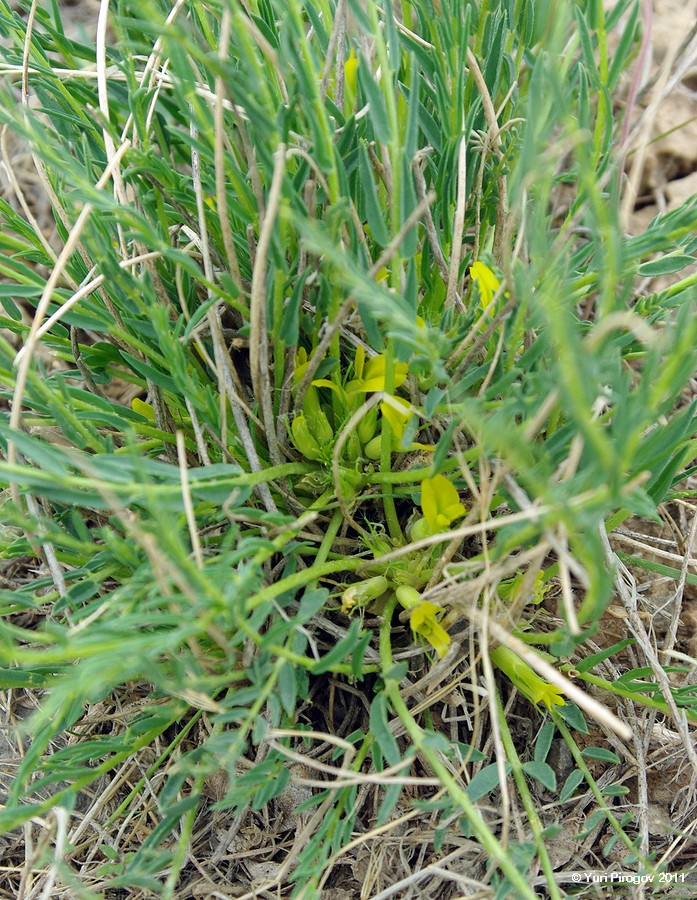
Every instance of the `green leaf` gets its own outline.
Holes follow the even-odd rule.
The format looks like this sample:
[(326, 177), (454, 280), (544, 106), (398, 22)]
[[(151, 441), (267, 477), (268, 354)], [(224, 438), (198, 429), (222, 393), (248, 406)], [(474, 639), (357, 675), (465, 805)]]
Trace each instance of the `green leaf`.
[(627, 647), (636, 643), (635, 638), (628, 638), (614, 644), (610, 647), (589, 656), (579, 662), (575, 667), (579, 673), (584, 673), (588, 672), (599, 664)]
[[(22, 322), (22, 315), (21, 311), (11, 299), (7, 296), (0, 296), (0, 304), (13, 322)], [(8, 328), (12, 328), (11, 322), (4, 323)]]
[(620, 758), (613, 752), (605, 748), (599, 747), (585, 747), (581, 754), (586, 758), (600, 760), (618, 765), (621, 763)]
[(387, 713), (387, 698), (382, 692), (373, 699), (370, 709), (370, 728), (373, 736), (389, 765), (393, 766), (400, 762), (401, 757), (397, 743), (389, 728)]
[(484, 69), (483, 74), (492, 96), (496, 96), (500, 79), (503, 56), (503, 45), (507, 30), (507, 16), (502, 8), (491, 7), (497, 11), (487, 18), (486, 32), (483, 43), (486, 48)]
[(551, 791), (555, 791), (557, 786), (556, 775), (552, 767), (545, 762), (542, 762), (533, 760), (523, 763), (523, 770), (529, 777), (540, 782), (545, 787)]
[(544, 762), (547, 758), (551, 745), (555, 731), (555, 727), (553, 721), (547, 721), (541, 728), (535, 743), (534, 756), (535, 761), (540, 762)]
[(398, 802), (404, 787), (399, 781), (390, 785), (385, 792), (385, 795), (378, 811), (375, 825), (378, 826), (385, 823), (391, 816)]
[(264, 779), (266, 780), (255, 793), (252, 804), (254, 809), (260, 810), (272, 800), (279, 796), (284, 792), (290, 781), (290, 771), (284, 765), (276, 768), (272, 777)]
[(139, 359), (127, 352), (122, 350), (120, 354), (123, 359), (130, 367), (135, 372), (164, 390), (177, 395), (179, 394), (176, 385), (171, 376), (150, 364)]
[[(647, 570), (660, 575), (667, 576), (677, 581), (681, 578), (681, 571), (677, 568), (635, 556), (616, 551), (616, 556), (623, 562), (633, 566)], [(688, 572), (685, 577), (687, 583), (691, 585), (697, 585), (697, 575)]]
[(479, 750), (466, 743), (457, 741), (455, 743), (459, 751), (462, 760), (468, 761), (466, 763), (478, 762), (486, 759), (486, 755)]
[(0, 300), (11, 297), (29, 298), (39, 297), (43, 291), (42, 285), (0, 284)]
[(417, 151), (418, 128), (421, 106), (419, 95), (419, 90), (421, 75), (415, 54), (411, 53), (410, 60), (411, 80), (409, 85), (407, 123), (404, 139), (404, 154), (410, 164)]
[(294, 715), (297, 696), (297, 683), (294, 668), (290, 662), (286, 660), (280, 669), (278, 681), (280, 699), (284, 710), (290, 718)]
[(393, 0), (385, 0), (384, 7), (384, 17), (387, 36), (387, 42), (389, 54), (389, 60), (391, 68), (395, 72), (399, 72), (401, 61), (401, 44), (398, 32), (395, 23), (395, 19), (393, 5)]
[(578, 731), (585, 734), (589, 733), (587, 724), (581, 710), (573, 702), (568, 702), (562, 706), (559, 706), (556, 711), (569, 725)]
[(430, 731), (425, 731), (423, 735), (423, 746), (437, 753), (447, 756), (452, 756), (452, 747), (450, 742), (446, 736), (440, 732)]
[(615, 87), (621, 74), (624, 70), (633, 44), (636, 38), (636, 27), (639, 11), (639, 4), (633, 2), (627, 20), (619, 31), (619, 41), (612, 55), (611, 63), (608, 74), (608, 87), (611, 91)]
[[(489, 794), (494, 790), (500, 786), (498, 764), (492, 763), (482, 768), (472, 779), (466, 789), (467, 794), (472, 802), (476, 802)], [(505, 771), (507, 776), (511, 772), (511, 767), (509, 763), (505, 763)]]
[(603, 809), (597, 809), (588, 817), (582, 830), (578, 836), (578, 840), (588, 836), (599, 824), (605, 820), (606, 814)]
[(595, 52), (593, 46), (593, 39), (590, 32), (586, 18), (580, 6), (574, 6), (574, 12), (582, 49), (582, 56), (593, 88), (598, 92), (601, 88), (601, 84), (600, 75), (595, 60)]
[(408, 675), (409, 666), (405, 660), (392, 665), (388, 670), (383, 672), (382, 676), (385, 681), (392, 680), (399, 682)]
[(612, 784), (602, 789), (603, 795), (608, 797), (623, 796), (627, 795), (629, 793), (629, 789), (627, 786), (618, 784)]
[[(372, 74), (369, 60), (361, 50), (359, 56), (358, 79), (369, 104), (369, 117), (376, 138), (380, 143), (387, 144), (391, 138), (391, 133), (388, 121), (387, 113), (380, 87)], [(383, 72), (381, 77), (386, 78), (388, 74)]]
[(584, 780), (584, 775), (580, 770), (576, 769), (570, 773), (565, 782), (560, 793), (560, 801), (564, 802), (570, 799), (576, 792), (576, 790)]
[(22, 668), (2, 668), (0, 671), (0, 690), (9, 690), (21, 688), (37, 689), (46, 687), (55, 676), (54, 672), (27, 671)]
[(372, 169), (365, 143), (361, 141), (359, 148), (359, 170), (365, 215), (373, 237), (381, 247), (385, 247), (389, 242), (389, 234), (379, 200)]
[[(31, 460), (34, 464), (45, 472), (54, 476), (63, 477), (67, 476), (72, 468), (64, 451), (46, 441), (27, 434), (23, 431), (11, 429), (0, 421), (0, 434), (7, 442), (12, 441), (21, 455)], [(27, 475), (29, 476), (31, 469), (27, 466)]]
[(352, 654), (360, 640), (361, 636), (361, 630), (359, 620), (353, 620), (345, 637), (343, 638), (320, 660), (314, 664), (311, 670), (313, 674), (321, 674), (332, 669), (332, 667), (344, 661), (346, 657)]
[(37, 803), (29, 804), (23, 804), (20, 806), (10, 805), (6, 806), (0, 810), (0, 833), (7, 834), (19, 827), (24, 823), (36, 815), (41, 815), (46, 805)]
[(201, 322), (212, 307), (219, 302), (219, 297), (212, 297), (195, 310), (187, 324), (182, 336), (182, 343), (188, 343), (194, 330)]
[(325, 588), (317, 589), (306, 589), (303, 594), (299, 606), (298, 611), (293, 620), (299, 624), (304, 624), (320, 611), (327, 601), (330, 592)]
[(285, 346), (289, 348), (297, 345), (299, 337), (299, 313), (305, 284), (312, 271), (308, 267), (295, 282), (291, 296), (284, 305), (282, 320), (279, 332), (279, 336)]
[(686, 267), (694, 264), (695, 260), (693, 257), (678, 253), (668, 254), (644, 264), (639, 269), (638, 274), (642, 277), (648, 277), (672, 274), (681, 270)]

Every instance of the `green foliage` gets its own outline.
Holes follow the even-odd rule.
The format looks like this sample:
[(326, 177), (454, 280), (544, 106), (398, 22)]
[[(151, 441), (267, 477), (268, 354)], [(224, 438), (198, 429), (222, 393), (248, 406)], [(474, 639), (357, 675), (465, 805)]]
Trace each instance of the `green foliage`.
[[(611, 94), (637, 49), (638, 6), (619, 2), (604, 21), (601, 3), (347, 2), (346, 30), (333, 0), (164, 3), (119, 0), (106, 50), (66, 37), (57, 12), (37, 8), (33, 30), (5, 0), (0, 0), (0, 122), (26, 142), (40, 162), (57, 229), (50, 244), (28, 211), (0, 201), (0, 379), (6, 411), (0, 420), (3, 556), (47, 563), (16, 590), (0, 592), (0, 688), (44, 691), (28, 729), (33, 737), (0, 818), (4, 830), (74, 803), (78, 793), (148, 748), (151, 761), (110, 818), (116, 824), (134, 812), (148, 791), (159, 791), (147, 840), (117, 866), (106, 849), (103, 876), (115, 888), (141, 888), (174, 898), (207, 784), (222, 772), (226, 786), (215, 806), (237, 815), (269, 807), (287, 789), (290, 762), (313, 724), (305, 701), (328, 677), (365, 693), (366, 718), (350, 740), (336, 737), (345, 761), (316, 803), (323, 812), (286, 876), (295, 898), (320, 889), (356, 827), (357, 784), (340, 777), (383, 773), (376, 820), (387, 823), (407, 804), (400, 779), (416, 771), (417, 749), (442, 785), (440, 841), (454, 819), (496, 861), (498, 895), (533, 896), (526, 876), (535, 852), (550, 872), (529, 789), (558, 790), (548, 755), (555, 732), (589, 731), (582, 711), (507, 648), (491, 657), (528, 698), (554, 707), (529, 757), (519, 759), (511, 738), (503, 765), (439, 729), (427, 708), (413, 716), (399, 689), (423, 676), (407, 651), (419, 637), (427, 666), (449, 653), (449, 628), (462, 614), (443, 572), (483, 594), (521, 612), (528, 600), (537, 608), (559, 570), (548, 554), (566, 548), (583, 596), (577, 611), (562, 603), (555, 647), (576, 649), (594, 632), (611, 596), (614, 573), (602, 550), (605, 522), (655, 514), (694, 457), (694, 409), (679, 402), (697, 361), (694, 275), (646, 296), (636, 296), (637, 279), (682, 272), (694, 263), (697, 201), (654, 219), (643, 234), (626, 238), (620, 217), (621, 177)], [(512, 773), (535, 838), (503, 849), (475, 805), (497, 790), (503, 773)], [(89, 736), (57, 749), (88, 709), (131, 689), (141, 701), (108, 736)], [(586, 783), (602, 805), (623, 786), (597, 788), (583, 758), (616, 765), (614, 752), (590, 746), (558, 792), (562, 804)], [(607, 689), (664, 710), (666, 701), (648, 670), (636, 669)], [(612, 655), (629, 641), (579, 660), (581, 681)], [(611, 61), (606, 36), (624, 11), (629, 17)], [(695, 715), (694, 692), (681, 691), (675, 701)], [(633, 560), (678, 580), (678, 568)], [(20, 97), (25, 53), (31, 105)], [(607, 814), (617, 838), (632, 848), (621, 823)]]

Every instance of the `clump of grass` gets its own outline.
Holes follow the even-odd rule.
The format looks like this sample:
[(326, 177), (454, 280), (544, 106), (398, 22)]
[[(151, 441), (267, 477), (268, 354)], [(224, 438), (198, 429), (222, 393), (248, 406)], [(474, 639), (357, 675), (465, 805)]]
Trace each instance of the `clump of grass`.
[[(136, 896), (198, 896), (226, 885), (305, 897), (348, 883), (343, 865), (386, 840), (381, 873), (364, 876), (371, 896), (473, 883), (498, 896), (535, 897), (534, 883), (559, 898), (566, 878), (548, 849), (572, 809), (587, 837), (606, 825), (627, 867), (658, 879), (665, 865), (642, 817), (622, 808), (630, 720), (642, 706), (678, 724), (697, 716), (690, 688), (671, 681), (652, 648), (606, 534), (632, 515), (650, 518), (676, 491), (694, 454), (694, 409), (682, 401), (697, 355), (693, 275), (663, 291), (637, 296), (638, 276), (680, 271), (692, 262), (697, 207), (690, 202), (628, 238), (619, 219), (624, 186), (611, 96), (640, 39), (634, 4), (621, 0), (606, 17), (601, 3), (373, 2), (119, 3), (99, 22), (95, 47), (66, 38), (56, 8), (18, 13), (0, 0), (5, 81), (0, 119), (29, 146), (55, 216), (56, 240), (47, 241), (17, 183), (13, 202), (1, 201), (2, 417), (3, 551), (18, 581), (2, 593), (2, 686), (9, 698), (36, 697), (26, 745), (0, 814), (1, 830), (43, 834), (25, 866), (5, 875), (9, 891), (32, 877), (54, 895), (91, 896), (121, 888)], [(637, 665), (617, 680), (604, 676), (630, 642), (592, 647), (615, 586), (626, 592)], [(565, 742), (572, 762), (561, 786), (549, 751)], [(608, 59), (607, 34), (630, 12), (614, 59)], [(412, 845), (398, 836), (409, 822), (419, 825)], [(527, 742), (514, 710), (530, 718)]]

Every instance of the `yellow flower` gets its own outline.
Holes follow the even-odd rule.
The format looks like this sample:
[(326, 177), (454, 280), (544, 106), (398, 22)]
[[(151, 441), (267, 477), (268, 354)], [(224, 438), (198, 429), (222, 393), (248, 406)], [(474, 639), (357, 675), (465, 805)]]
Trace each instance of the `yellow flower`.
[(480, 261), (475, 261), (470, 268), (470, 276), (473, 282), (477, 284), (479, 291), (481, 305), (484, 310), (489, 306), (500, 287), (500, 282), (490, 268), (485, 264)]
[(344, 64), (344, 94), (343, 111), (344, 117), (348, 119), (353, 113), (356, 101), (357, 91), (357, 77), (359, 61), (352, 47), (350, 53)]
[[(383, 353), (366, 360), (366, 355), (363, 346), (359, 345), (356, 350), (354, 364), (354, 379), (346, 385), (346, 392), (349, 394), (358, 392), (363, 393), (374, 393), (385, 389), (387, 359)], [(395, 389), (401, 386), (406, 379), (408, 368), (407, 363), (394, 363), (394, 385)]]
[(422, 601), (410, 611), (410, 624), (413, 632), (424, 638), (435, 650), (439, 658), (443, 658), (446, 654), (450, 643), (450, 637), (447, 631), (437, 622), (436, 615), (444, 610), (440, 607), (427, 601)]
[[(366, 393), (371, 393), (384, 390), (386, 377), (386, 357), (382, 354), (371, 358), (364, 365), (363, 376), (355, 385), (354, 390)], [(403, 384), (407, 376), (407, 363), (395, 363), (395, 372), (394, 387), (397, 388)]]
[[(520, 599), (520, 589), (524, 582), (526, 577), (526, 573), (520, 573), (513, 578), (500, 582), (498, 588), (498, 593), (501, 598), (510, 602)], [(532, 603), (536, 605), (542, 603), (547, 593), (554, 587), (552, 582), (545, 584), (544, 573), (541, 569), (535, 577), (530, 594), (525, 599), (526, 603)]]
[(437, 449), (435, 445), (429, 445), (418, 442), (412, 442), (407, 446), (403, 445), (404, 434), (407, 426), (414, 414), (413, 408), (409, 402), (399, 397), (391, 397), (391, 402), (383, 401), (380, 405), (380, 409), (390, 428), (395, 439), (394, 450), (409, 451), (421, 450), (433, 452)]
[[(400, 398), (393, 398), (391, 403), (383, 401), (380, 405), (381, 412), (387, 421), (393, 434), (400, 440), (402, 439), (405, 429), (413, 414), (409, 402)], [(397, 410), (396, 406), (400, 407)]]
[(544, 703), (550, 711), (554, 705), (565, 705), (561, 689), (540, 676), (524, 661), (516, 654), (505, 646), (499, 646), (489, 653), (493, 664), (503, 672), (520, 692), (534, 703)]
[(349, 55), (344, 64), (345, 92), (351, 96), (355, 97), (356, 90), (357, 72), (359, 61), (355, 53), (353, 47)]
[(453, 521), (464, 515), (466, 511), (459, 499), (458, 493), (454, 485), (443, 475), (437, 475), (433, 478), (427, 478), (422, 481), (422, 486), (421, 506), (429, 531), (434, 534), (447, 529)]

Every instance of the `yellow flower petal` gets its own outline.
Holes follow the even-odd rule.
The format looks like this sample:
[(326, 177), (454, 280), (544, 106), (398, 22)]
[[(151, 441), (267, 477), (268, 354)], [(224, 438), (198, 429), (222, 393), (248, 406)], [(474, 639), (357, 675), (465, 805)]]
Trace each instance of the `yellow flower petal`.
[(155, 413), (152, 405), (136, 397), (131, 402), (132, 410), (150, 421), (155, 422)]
[(359, 344), (356, 349), (354, 359), (354, 369), (355, 379), (360, 380), (362, 379), (366, 355), (365, 350), (362, 344)]
[[(385, 390), (386, 368), (386, 358), (383, 353), (368, 360), (365, 364), (362, 383), (358, 390), (368, 393)], [(406, 363), (396, 363), (394, 367), (394, 385), (395, 389), (401, 386), (406, 379), (408, 367)]]
[(413, 632), (424, 638), (435, 650), (440, 659), (446, 655), (450, 642), (450, 637), (447, 631), (437, 622), (436, 614), (442, 612), (442, 608), (426, 600), (411, 609), (410, 622)]
[[(404, 434), (405, 429), (412, 416), (410, 405), (407, 401), (400, 398), (393, 398), (391, 403), (383, 401), (380, 405), (381, 412), (387, 421), (394, 435), (401, 440)], [(400, 409), (396, 409), (394, 404), (398, 405)]]
[(490, 268), (480, 261), (475, 261), (470, 268), (470, 276), (473, 282), (478, 285), (480, 297), (480, 302), (483, 309), (489, 306), (500, 286), (500, 282)]
[(357, 76), (357, 70), (359, 63), (359, 61), (355, 54), (354, 49), (352, 48), (349, 55), (344, 64), (344, 71), (345, 85), (347, 90), (350, 94), (355, 96)]
[(323, 387), (328, 388), (338, 393), (342, 393), (341, 392), (340, 388), (333, 382), (327, 379), (316, 379), (311, 382), (312, 385), (316, 387)]
[[(385, 390), (386, 370), (386, 358), (384, 354), (380, 354), (367, 360), (363, 364), (364, 352), (360, 346), (357, 351), (354, 366), (354, 372), (356, 377), (347, 384), (345, 389), (347, 394), (358, 392), (365, 393), (372, 393)], [(406, 379), (408, 368), (407, 363), (395, 363), (394, 368), (394, 388), (400, 387)], [(362, 351), (359, 357), (359, 350)]]
[(466, 513), (465, 508), (459, 500), (458, 492), (454, 485), (443, 475), (437, 475), (433, 478), (427, 478), (422, 481), (422, 488), (421, 505), (424, 517), (433, 533), (447, 529), (453, 521)]
[(499, 646), (489, 653), (493, 664), (502, 671), (522, 694), (535, 703), (543, 703), (550, 709), (556, 705), (564, 705), (565, 701), (561, 689), (540, 676), (523, 660), (507, 647)]

